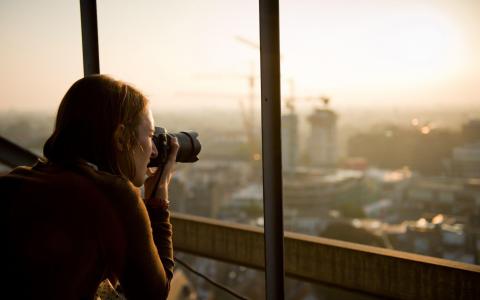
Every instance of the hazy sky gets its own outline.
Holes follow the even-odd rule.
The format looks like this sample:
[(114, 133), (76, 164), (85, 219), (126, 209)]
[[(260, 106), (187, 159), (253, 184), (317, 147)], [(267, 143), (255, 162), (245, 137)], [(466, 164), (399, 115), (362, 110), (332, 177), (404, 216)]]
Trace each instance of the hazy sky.
[[(423, 107), (470, 107), (480, 102), (480, 0), (285, 0), (280, 2), (281, 26), (282, 77), (294, 79), (296, 96), (329, 95), (334, 105), (340, 107), (362, 107), (376, 105), (398, 107), (419, 105)], [(239, 41), (239, 36), (259, 44), (258, 2), (251, 0), (210, 0), (142, 1), (98, 0), (98, 15), (101, 71), (134, 84), (149, 96), (155, 109), (224, 107), (238, 108), (238, 102), (248, 95), (248, 76), (252, 72), (259, 76), (259, 52), (253, 47)], [(69, 86), (83, 75), (82, 64), (79, 1), (53, 0), (32, 1), (0, 0), (0, 110), (41, 110), (54, 111)], [(290, 94), (289, 85), (282, 86), (284, 94)]]

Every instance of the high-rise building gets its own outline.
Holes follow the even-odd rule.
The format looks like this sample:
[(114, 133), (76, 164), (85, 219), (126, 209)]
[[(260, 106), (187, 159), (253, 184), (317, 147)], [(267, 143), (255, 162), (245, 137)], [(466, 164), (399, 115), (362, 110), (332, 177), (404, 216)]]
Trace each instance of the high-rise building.
[(281, 130), (282, 138), (282, 166), (284, 172), (293, 172), (297, 166), (298, 154), (298, 118), (297, 114), (293, 113), (288, 113), (290, 114), (283, 115), (281, 119), (282, 131)]
[(480, 119), (473, 119), (462, 125), (462, 136), (465, 143), (466, 144), (453, 148), (452, 153), (454, 172), (458, 175), (465, 177), (480, 178)]
[(311, 166), (318, 167), (331, 167), (335, 165), (337, 161), (337, 140), (336, 123), (338, 116), (335, 112), (327, 107), (328, 102), (328, 98), (323, 99), (325, 106), (322, 108), (316, 108), (313, 113), (309, 116), (308, 120), (311, 126), (310, 136), (307, 145), (307, 152)]
[(476, 143), (480, 142), (480, 119), (472, 119), (462, 125), (462, 135), (466, 143)]

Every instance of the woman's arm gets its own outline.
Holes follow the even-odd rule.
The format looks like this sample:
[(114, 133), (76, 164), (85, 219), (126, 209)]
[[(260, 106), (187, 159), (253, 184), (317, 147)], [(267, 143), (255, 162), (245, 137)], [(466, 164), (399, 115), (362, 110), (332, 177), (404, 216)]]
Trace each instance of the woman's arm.
[(179, 145), (177, 138), (173, 137), (170, 141), (170, 152), (166, 164), (148, 177), (145, 183), (145, 201), (152, 226), (154, 240), (157, 247), (158, 252), (163, 264), (169, 280), (173, 277), (173, 271), (174, 263), (173, 258), (172, 235), (172, 227), (169, 218), (170, 214), (168, 210), (169, 204), (168, 188), (174, 172)]
[(129, 209), (130, 215), (126, 217), (125, 232), (126, 230), (126, 251), (125, 264), (119, 275), (120, 282), (128, 299), (166, 299), (168, 294), (171, 277), (173, 273), (173, 257), (172, 242), (171, 238), (172, 234), (168, 210), (160, 211), (155, 209), (148, 211), (142, 199), (137, 196), (136, 207)]
[[(163, 168), (159, 168), (156, 172), (150, 174), (145, 183), (145, 203), (148, 214), (148, 220), (145, 220), (144, 208), (140, 205), (139, 209), (142, 216), (140, 221), (142, 225), (148, 227), (143, 231), (149, 234), (145, 244), (150, 249), (143, 249), (149, 253), (146, 258), (153, 260), (153, 267), (157, 268), (157, 262), (154, 257), (150, 257), (152, 252), (157, 252), (161, 263), (160, 273), (156, 274), (155, 271), (151, 274), (163, 288), (157, 297), (166, 298), (168, 294), (170, 285), (170, 281), (173, 276), (173, 268), (174, 266), (172, 240), (172, 227), (170, 223), (168, 207), (169, 200), (168, 197), (168, 188), (174, 169), (177, 154), (179, 147), (177, 139), (173, 138), (170, 143), (171, 148), (167, 162)], [(129, 274), (125, 274), (131, 285), (136, 281), (128, 279)], [(137, 249), (138, 253), (133, 255), (141, 255), (142, 249)], [(126, 290), (127, 296), (129, 287), (123, 284)], [(130, 272), (136, 273), (134, 266)], [(141, 296), (146, 299), (147, 295)], [(141, 240), (133, 243), (139, 242), (143, 244)], [(149, 266), (143, 266), (145, 269)], [(153, 247), (152, 244), (152, 237), (153, 239)], [(151, 273), (151, 270), (146, 271)], [(133, 286), (134, 290), (137, 287)]]

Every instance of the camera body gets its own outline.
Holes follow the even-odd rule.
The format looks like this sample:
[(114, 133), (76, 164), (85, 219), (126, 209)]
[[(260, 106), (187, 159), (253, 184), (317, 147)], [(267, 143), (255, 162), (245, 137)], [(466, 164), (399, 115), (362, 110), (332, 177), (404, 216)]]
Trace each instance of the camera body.
[(198, 139), (198, 133), (193, 131), (182, 131), (178, 133), (168, 133), (165, 127), (155, 127), (154, 137), (152, 139), (158, 151), (158, 155), (149, 161), (148, 167), (158, 167), (166, 164), (170, 150), (171, 152), (170, 142), (173, 137), (177, 138), (180, 147), (179, 147), (176, 159), (177, 162), (186, 163), (192, 163), (198, 161), (198, 155), (201, 150), (201, 145)]

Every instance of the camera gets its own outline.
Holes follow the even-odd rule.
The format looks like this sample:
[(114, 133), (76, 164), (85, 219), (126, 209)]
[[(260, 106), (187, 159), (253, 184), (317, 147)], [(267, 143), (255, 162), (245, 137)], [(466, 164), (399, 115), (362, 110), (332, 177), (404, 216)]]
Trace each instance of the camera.
[(174, 137), (176, 137), (178, 141), (179, 147), (176, 159), (177, 162), (186, 163), (192, 163), (198, 161), (198, 155), (201, 149), (201, 145), (198, 139), (198, 133), (193, 131), (182, 131), (178, 133), (168, 133), (166, 129), (162, 127), (155, 127), (154, 135), (152, 139), (158, 151), (158, 155), (149, 161), (148, 167), (158, 167), (166, 164), (171, 147), (170, 146), (170, 140)]

